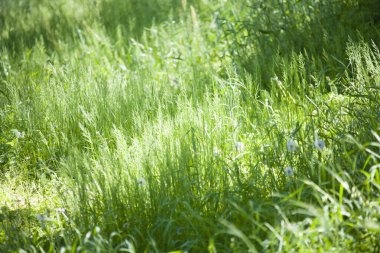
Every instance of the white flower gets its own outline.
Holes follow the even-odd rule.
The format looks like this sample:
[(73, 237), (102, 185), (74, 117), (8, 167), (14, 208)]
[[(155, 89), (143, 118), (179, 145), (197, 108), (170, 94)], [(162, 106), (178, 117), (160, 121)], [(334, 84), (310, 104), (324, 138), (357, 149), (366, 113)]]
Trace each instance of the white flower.
[(236, 151), (240, 152), (244, 151), (245, 148), (244, 143), (240, 142), (235, 142), (235, 147)]
[(137, 179), (137, 183), (140, 187), (144, 187), (146, 184), (146, 180), (143, 178), (139, 178)]
[(288, 151), (292, 152), (297, 150), (298, 146), (297, 142), (295, 141), (291, 138), (286, 144)]
[(314, 145), (317, 149), (321, 150), (325, 148), (325, 142), (321, 139), (319, 139), (317, 138), (314, 143)]
[(42, 221), (46, 221), (47, 219), (47, 217), (45, 215), (41, 214), (36, 214), (36, 216), (37, 220)]
[(66, 213), (66, 209), (64, 208), (56, 208), (56, 210), (58, 213), (65, 214)]
[(288, 168), (287, 166), (284, 170), (286, 176), (290, 177), (294, 175), (294, 173), (293, 168), (288, 166)]
[(126, 66), (123, 64), (118, 64), (118, 66), (119, 66), (121, 70), (126, 71), (128, 70)]
[(17, 139), (24, 138), (25, 133), (23, 132), (21, 132), (16, 129), (12, 129), (11, 131)]
[(174, 90), (178, 90), (180, 89), (180, 85), (178, 80), (175, 78), (174, 78), (170, 81), (170, 85)]
[(218, 148), (216, 147), (213, 148), (213, 153), (214, 157), (218, 157), (220, 154), (220, 152)]

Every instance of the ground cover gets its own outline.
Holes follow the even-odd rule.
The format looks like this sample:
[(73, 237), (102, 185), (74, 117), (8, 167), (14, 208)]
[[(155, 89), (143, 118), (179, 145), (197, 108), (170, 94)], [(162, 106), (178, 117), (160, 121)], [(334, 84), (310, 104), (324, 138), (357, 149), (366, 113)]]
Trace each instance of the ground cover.
[(0, 191), (0, 252), (378, 252), (380, 248), (380, 177), (379, 173), (380, 147), (380, 61), (379, 4), (375, 1), (265, 1), (255, 0), (233, 1), (210, 0), (178, 1), (91, 0), (71, 1), (4, 0), (0, 4)]

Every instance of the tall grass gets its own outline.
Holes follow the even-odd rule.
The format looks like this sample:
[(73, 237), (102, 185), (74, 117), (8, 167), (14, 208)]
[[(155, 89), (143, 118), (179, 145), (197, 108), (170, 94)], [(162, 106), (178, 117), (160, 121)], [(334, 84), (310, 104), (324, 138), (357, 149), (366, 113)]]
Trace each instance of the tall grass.
[[(3, 1), (0, 15), (4, 29), (1, 34), (0, 83), (0, 171), (6, 180), (1, 180), (0, 251), (71, 252), (305, 252), (378, 251), (379, 247), (379, 128), (379, 72), (378, 25), (374, 11), (360, 1), (304, 3), (299, 2), (257, 1), (232, 2), (216, 1), (152, 1), (104, 1), (83, 1), (78, 2), (20, 1)], [(350, 20), (346, 15), (353, 12), (355, 19)]]

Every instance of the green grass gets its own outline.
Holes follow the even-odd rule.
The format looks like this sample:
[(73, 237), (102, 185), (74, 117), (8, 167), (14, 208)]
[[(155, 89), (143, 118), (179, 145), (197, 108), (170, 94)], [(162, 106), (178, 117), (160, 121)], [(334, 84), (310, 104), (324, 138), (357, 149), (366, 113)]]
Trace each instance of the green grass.
[(185, 1), (112, 0), (50, 1), (3, 0), (0, 4), (0, 183), (0, 252), (347, 252), (378, 252), (380, 248), (380, 136), (380, 39), (377, 1), (262, 1), (256, 0), (234, 1), (203, 0)]

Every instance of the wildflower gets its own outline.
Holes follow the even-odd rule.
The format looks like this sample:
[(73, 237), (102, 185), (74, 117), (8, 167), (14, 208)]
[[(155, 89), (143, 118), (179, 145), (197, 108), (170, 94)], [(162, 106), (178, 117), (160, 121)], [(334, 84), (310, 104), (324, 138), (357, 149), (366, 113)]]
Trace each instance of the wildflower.
[(218, 157), (220, 154), (220, 152), (218, 148), (216, 147), (213, 148), (213, 153), (214, 157)]
[(316, 138), (315, 143), (314, 141), (314, 145), (317, 149), (321, 150), (325, 148), (325, 142), (321, 139)]
[(244, 147), (244, 143), (240, 142), (235, 142), (235, 147), (236, 151), (240, 152), (244, 151), (245, 145)]
[(25, 133), (23, 132), (21, 132), (16, 129), (12, 129), (11, 131), (17, 139), (21, 139), (24, 138)]
[(138, 186), (143, 187), (146, 185), (146, 180), (143, 178), (138, 178), (137, 181)]
[(177, 228), (176, 231), (177, 235), (179, 235), (183, 234), (183, 229), (179, 228)]
[(287, 166), (284, 170), (286, 176), (291, 177), (295, 174), (294, 173), (293, 168), (288, 166), (288, 168)]
[(180, 85), (178, 80), (175, 78), (173, 78), (170, 83), (170, 85), (174, 90), (178, 90), (180, 89)]
[(298, 146), (296, 141), (295, 141), (291, 138), (286, 144), (288, 151), (292, 152), (297, 150)]
[(55, 210), (59, 213), (64, 214), (66, 213), (66, 209), (64, 208), (58, 208)]
[(128, 70), (126, 66), (123, 64), (122, 64), (117, 65), (119, 66), (121, 70), (126, 71)]
[(37, 220), (42, 221), (46, 221), (47, 219), (47, 217), (45, 215), (41, 214), (36, 214), (36, 216)]

